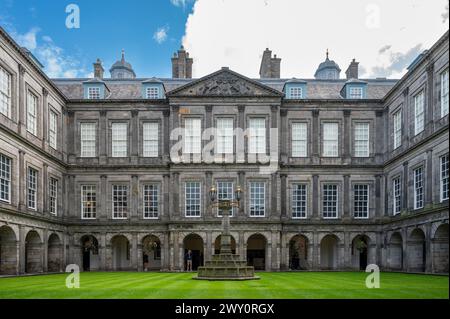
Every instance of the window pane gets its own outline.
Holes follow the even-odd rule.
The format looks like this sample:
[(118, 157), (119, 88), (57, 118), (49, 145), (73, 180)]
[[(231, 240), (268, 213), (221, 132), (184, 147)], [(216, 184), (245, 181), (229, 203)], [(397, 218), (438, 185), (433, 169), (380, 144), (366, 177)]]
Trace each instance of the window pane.
[(27, 130), (31, 133), (35, 135), (36, 135), (36, 119), (37, 101), (37, 97), (29, 91), (28, 90), (27, 97)]
[(324, 123), (323, 126), (323, 156), (326, 157), (337, 157), (338, 155), (338, 140), (339, 138), (338, 123)]
[(424, 92), (422, 91), (414, 97), (415, 125), (415, 133), (416, 135), (423, 131), (424, 127)]
[(126, 157), (127, 155), (127, 133), (128, 135), (127, 128), (127, 123), (113, 123), (112, 126), (112, 157)]
[(401, 142), (402, 136), (402, 121), (401, 110), (400, 110), (396, 112), (393, 117), (394, 127), (394, 149), (397, 149), (400, 145), (401, 147), (402, 140)]
[(54, 215), (57, 215), (57, 198), (58, 182), (56, 179), (52, 178), (50, 178), (49, 191), (49, 199), (50, 213)]
[(188, 217), (199, 217), (201, 212), (200, 210), (201, 208), (201, 197), (200, 182), (186, 182), (185, 185), (185, 216)]
[(158, 157), (159, 153), (159, 124), (157, 123), (144, 123), (143, 126), (143, 156), (146, 157)]
[(251, 182), (250, 185), (250, 216), (256, 217), (260, 217), (265, 216), (265, 183), (263, 182)]
[(95, 219), (96, 217), (96, 186), (94, 185), (83, 185), (81, 186), (82, 208), (82, 218), (85, 219)]
[[(220, 181), (218, 182), (217, 183), (217, 199), (220, 200), (232, 200), (234, 199), (234, 195), (233, 182), (227, 181)], [(217, 209), (218, 213), (218, 216), (221, 217), (223, 212), (219, 209)], [(233, 216), (234, 211), (234, 207), (230, 212), (230, 216)]]
[(55, 112), (51, 111), (50, 110), (49, 125), (49, 144), (52, 148), (57, 149), (57, 115)]
[(266, 126), (265, 122), (266, 122), (264, 118), (254, 118), (249, 120), (249, 153), (254, 154), (266, 154)]
[(36, 204), (37, 199), (36, 195), (37, 191), (37, 171), (29, 167), (28, 172), (28, 178), (27, 182), (28, 188), (28, 208), (36, 210), (37, 208), (37, 202)]
[(423, 168), (421, 167), (419, 168), (414, 170), (414, 209), (419, 209), (423, 207), (424, 203), (424, 194), (423, 173)]
[(148, 87), (146, 90), (146, 95), (148, 99), (158, 99), (159, 97), (159, 88), (155, 87)]
[(300, 87), (291, 87), (290, 90), (290, 98), (293, 99), (301, 99), (302, 97), (302, 88)]
[(10, 113), (11, 109), (11, 77), (9, 73), (4, 69), (0, 66), (0, 113), (8, 117), (12, 116), (11, 115)]
[(234, 145), (233, 132), (233, 118), (218, 118), (217, 121), (217, 134), (216, 132), (217, 140), (216, 146), (217, 154), (232, 154)]
[(100, 88), (98, 87), (89, 87), (88, 90), (88, 98), (91, 99), (100, 99)]
[(292, 217), (295, 218), (306, 218), (307, 200), (307, 192), (306, 185), (304, 184), (293, 184), (292, 187)]
[(95, 157), (96, 155), (96, 124), (94, 123), (81, 123), (80, 127), (81, 131), (81, 157)]
[(329, 184), (324, 184), (323, 187), (323, 200), (322, 204), (323, 208), (323, 217), (326, 218), (337, 218), (338, 214), (337, 215), (338, 203), (337, 185)]
[(307, 155), (307, 123), (292, 123), (292, 157), (306, 157)]
[(354, 128), (355, 132), (354, 131), (355, 145), (355, 157), (368, 157), (369, 155), (369, 123), (357, 123)]
[(113, 219), (126, 219), (128, 216), (128, 186), (126, 185), (113, 185), (112, 190), (113, 213)]
[(159, 212), (159, 192), (158, 185), (150, 184), (148, 185), (144, 185), (144, 190), (143, 194), (144, 206), (143, 204), (144, 210), (144, 218), (147, 219), (153, 219), (158, 218)]
[(393, 181), (393, 193), (394, 197), (393, 201), (394, 207), (393, 212), (394, 210), (394, 215), (395, 215), (401, 212), (401, 179), (399, 178), (395, 178)]
[(360, 185), (354, 185), (354, 217), (357, 218), (368, 218), (369, 212), (369, 207), (368, 203), (369, 199), (369, 186), (367, 185), (362, 184)]
[(0, 200), (9, 202), (10, 201), (11, 181), (11, 158), (7, 157), (2, 154), (0, 154)]
[(448, 154), (446, 155), (441, 157), (440, 160), (441, 168), (440, 166), (441, 173), (440, 171), (441, 191), (441, 201), (450, 199), (449, 198), (449, 156)]
[(447, 68), (445, 71), (441, 73), (441, 117), (448, 115), (449, 111), (449, 71)]
[(185, 125), (184, 148), (184, 153), (189, 154), (197, 154), (201, 153), (201, 119), (191, 118), (185, 118)]

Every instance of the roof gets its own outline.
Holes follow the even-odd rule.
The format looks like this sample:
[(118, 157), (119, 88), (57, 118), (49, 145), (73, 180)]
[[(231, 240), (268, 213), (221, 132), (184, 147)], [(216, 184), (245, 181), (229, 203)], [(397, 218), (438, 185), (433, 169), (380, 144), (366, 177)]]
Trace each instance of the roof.
[(322, 71), (322, 70), (331, 68), (336, 69), (340, 72), (341, 70), (338, 64), (333, 60), (329, 60), (328, 55), (326, 59), (324, 62), (320, 63), (318, 68), (317, 69), (315, 73), (315, 77), (316, 76), (318, 72)]

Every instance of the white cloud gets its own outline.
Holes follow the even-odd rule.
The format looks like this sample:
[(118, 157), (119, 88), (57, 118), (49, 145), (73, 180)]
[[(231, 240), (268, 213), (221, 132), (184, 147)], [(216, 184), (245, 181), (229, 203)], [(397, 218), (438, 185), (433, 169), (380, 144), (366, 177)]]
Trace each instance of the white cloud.
[(188, 2), (193, 1), (191, 0), (170, 0), (170, 1), (173, 5), (178, 7), (182, 7), (184, 8)]
[(163, 43), (167, 38), (167, 34), (169, 29), (168, 27), (160, 27), (155, 31), (153, 35), (153, 39), (159, 44)]
[(31, 51), (35, 50), (37, 46), (37, 42), (36, 38), (37, 34), (40, 30), (39, 28), (35, 27), (34, 27), (24, 34), (17, 34), (16, 36), (16, 40), (20, 45), (25, 47), (29, 50)]
[[(227, 66), (236, 71), (251, 77), (258, 77), (261, 56), (266, 46), (281, 58), (281, 77), (312, 78), (317, 67), (325, 58), (326, 49), (330, 49), (330, 58), (336, 61), (342, 69), (341, 77), (345, 76), (345, 71), (353, 58), (360, 62), (360, 73), (362, 77), (383, 76), (399, 77), (404, 73), (412, 54), (419, 44), (421, 50), (428, 48), (449, 28), (440, 19), (448, 0), (431, 1), (425, 0), (354, 0), (342, 1), (320, 0), (310, 1), (285, 0), (197, 0), (186, 24), (183, 45), (194, 59), (193, 71), (196, 78), (217, 70), (222, 66)], [(400, 54), (406, 56), (395, 63), (395, 56)], [(387, 73), (380, 74), (383, 68)]]

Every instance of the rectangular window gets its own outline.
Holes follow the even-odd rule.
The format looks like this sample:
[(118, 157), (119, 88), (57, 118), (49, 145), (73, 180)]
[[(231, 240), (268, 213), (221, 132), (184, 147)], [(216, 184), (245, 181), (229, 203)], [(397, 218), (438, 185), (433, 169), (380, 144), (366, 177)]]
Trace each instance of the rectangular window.
[(81, 188), (81, 201), (82, 219), (95, 219), (96, 217), (96, 186), (94, 185), (82, 185)]
[(441, 73), (441, 117), (443, 117), (449, 114), (449, 69), (447, 69)]
[(322, 201), (323, 210), (322, 215), (323, 213), (323, 218), (329, 219), (338, 217), (338, 186), (333, 184), (324, 184), (323, 187), (323, 203)]
[(37, 209), (37, 191), (38, 173), (35, 169), (29, 168), (28, 169), (28, 178), (27, 182), (28, 186), (27, 188), (28, 192), (28, 208), (35, 210)]
[(159, 88), (157, 87), (148, 87), (146, 90), (146, 95), (147, 99), (158, 99), (159, 97)]
[(81, 133), (81, 157), (95, 157), (96, 155), (96, 124), (94, 123), (81, 123), (80, 127)]
[(10, 202), (11, 190), (11, 158), (7, 157), (2, 154), (0, 154), (0, 200), (3, 201)]
[(292, 123), (292, 128), (291, 126), (292, 134), (292, 157), (307, 157), (307, 123)]
[(440, 158), (440, 175), (441, 201), (448, 200), (449, 198), (449, 154), (445, 155)]
[(266, 122), (264, 118), (254, 118), (249, 120), (249, 153), (254, 154), (266, 154)]
[[(227, 181), (221, 181), (217, 182), (217, 199), (220, 200), (233, 200), (234, 198), (233, 182)], [(222, 217), (222, 212), (219, 208), (218, 211), (218, 217)], [(233, 213), (234, 209), (231, 209), (230, 214), (230, 216), (233, 216)]]
[(0, 113), (6, 116), (6, 117), (10, 117), (11, 115), (11, 76), (6, 70), (1, 67), (0, 68)]
[(157, 219), (159, 215), (159, 189), (158, 185), (154, 184), (147, 184), (149, 185), (144, 185), (143, 190), (143, 198), (144, 204), (143, 202), (144, 214), (144, 219)]
[(307, 217), (307, 185), (303, 184), (293, 184), (292, 187), (292, 218), (296, 219), (305, 218)]
[(423, 167), (420, 167), (414, 170), (414, 209), (418, 209), (423, 208), (424, 204), (424, 192)]
[(417, 94), (414, 98), (414, 102), (415, 128), (415, 135), (416, 135), (422, 132), (424, 128), (424, 93), (422, 90), (421, 92)]
[(57, 207), (58, 203), (57, 202), (58, 184), (58, 180), (54, 178), (50, 178), (49, 189), (49, 204), (50, 212), (51, 214), (56, 216), (57, 214)]
[(338, 156), (339, 136), (339, 127), (338, 123), (324, 123), (323, 126), (323, 156), (326, 157), (336, 157)]
[(398, 178), (393, 179), (393, 214), (396, 215), (400, 213), (401, 211), (401, 181), (400, 177), (396, 177)]
[(201, 182), (185, 182), (185, 217), (200, 217), (201, 213)]
[(128, 134), (127, 130), (128, 126), (127, 123), (112, 123), (112, 157), (126, 157), (127, 155), (127, 134)]
[(49, 122), (49, 144), (53, 149), (57, 149), (57, 119), (58, 117), (56, 113), (52, 111), (50, 111)]
[(37, 102), (38, 100), (36, 96), (29, 91), (27, 93), (27, 130), (35, 136), (37, 131), (36, 127), (37, 123), (36, 118), (37, 106)]
[(290, 90), (290, 98), (293, 99), (301, 99), (302, 97), (302, 88), (300, 87), (291, 87)]
[(182, 153), (189, 154), (197, 154), (201, 153), (201, 119), (195, 118), (185, 118), (185, 125), (184, 148), (184, 152)]
[(354, 218), (358, 219), (359, 218), (368, 218), (369, 216), (369, 185), (365, 184), (357, 184), (355, 185), (354, 186)]
[(89, 87), (88, 90), (88, 99), (100, 99), (100, 88), (98, 87)]
[(393, 123), (394, 133), (393, 131), (394, 137), (394, 149), (396, 149), (401, 146), (402, 142), (402, 117), (401, 110), (398, 110), (393, 116)]
[(264, 217), (265, 215), (265, 183), (263, 182), (251, 182), (250, 185), (250, 216), (253, 217)]
[(147, 123), (143, 123), (143, 156), (146, 157), (158, 157), (159, 153), (159, 123), (153, 122), (149, 122)]
[(369, 157), (369, 123), (356, 123), (354, 129), (355, 148), (354, 153), (355, 151), (355, 157)]
[(217, 154), (232, 154), (234, 145), (233, 138), (233, 118), (218, 118), (217, 121), (217, 133), (216, 131), (217, 141), (216, 146)]
[(112, 218), (115, 219), (127, 219), (128, 215), (128, 186), (126, 185), (113, 185), (112, 188), (112, 201), (113, 205), (112, 207), (113, 211), (113, 215)]
[(363, 91), (361, 87), (353, 87), (349, 89), (349, 94), (350, 94), (349, 98), (352, 99), (362, 99), (363, 97)]

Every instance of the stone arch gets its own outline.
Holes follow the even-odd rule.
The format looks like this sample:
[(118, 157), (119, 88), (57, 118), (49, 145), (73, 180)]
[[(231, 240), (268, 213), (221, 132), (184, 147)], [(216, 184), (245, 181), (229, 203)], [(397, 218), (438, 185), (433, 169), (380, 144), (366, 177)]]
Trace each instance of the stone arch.
[(444, 273), (448, 274), (449, 268), (449, 223), (441, 223), (436, 229), (433, 234), (432, 241), (432, 256), (433, 272)]
[(369, 252), (371, 243), (371, 239), (367, 235), (363, 234), (357, 234), (353, 239), (351, 245), (351, 260), (352, 268), (361, 270), (365, 270), (369, 262)]
[(48, 239), (47, 250), (47, 268), (48, 272), (61, 272), (62, 270), (62, 252), (63, 246), (58, 234), (54, 233), (51, 233)]
[(126, 235), (120, 234), (112, 236), (110, 243), (111, 243), (112, 265), (112, 270), (118, 271), (129, 270), (131, 267), (131, 260), (130, 241)]
[(27, 234), (25, 240), (25, 273), (38, 273), (43, 271), (43, 262), (44, 252), (42, 240), (40, 234), (35, 230), (30, 230)]
[(388, 246), (388, 268), (392, 270), (402, 270), (403, 268), (403, 240), (402, 236), (400, 232), (393, 232), (390, 237), (389, 239)]
[(0, 227), (0, 275), (12, 275), (17, 274), (18, 270), (18, 252), (17, 239), (16, 235), (14, 231), (11, 227), (5, 225)]
[(426, 265), (426, 237), (424, 231), (420, 228), (416, 228), (411, 231), (407, 241), (408, 267), (408, 271), (419, 272), (424, 272)]
[(308, 259), (308, 254), (309, 240), (305, 235), (301, 234), (297, 234), (292, 236), (289, 242), (289, 269), (294, 270), (305, 270), (309, 268)]
[(80, 251), (81, 255), (82, 267), (83, 271), (99, 270), (100, 266), (99, 246), (97, 238), (95, 236), (88, 234), (84, 234), (80, 239), (80, 243), (81, 247)]
[(338, 251), (339, 237), (334, 234), (327, 234), (321, 239), (320, 244), (320, 267), (323, 269), (328, 269), (330, 270), (337, 269), (338, 265)]
[(266, 264), (268, 248), (268, 241), (266, 237), (260, 233), (256, 233), (249, 236), (247, 240), (247, 247), (246, 251), (247, 255), (247, 264), (250, 266), (254, 266), (256, 270), (266, 270)]
[(183, 238), (183, 250), (184, 270), (187, 270), (188, 262), (188, 252), (191, 251), (192, 255), (192, 270), (196, 271), (198, 267), (204, 265), (204, 245), (205, 241), (199, 234), (195, 233), (190, 233)]
[[(214, 243), (214, 254), (219, 254), (220, 252), (220, 247), (221, 235), (218, 235), (215, 240)], [(231, 249), (233, 254), (236, 254), (236, 241), (234, 237), (235, 236), (230, 235), (231, 239)]]
[(158, 236), (151, 234), (145, 236), (142, 240), (142, 257), (143, 267), (144, 271), (153, 270), (153, 271), (161, 269), (161, 255), (162, 251), (161, 246), (162, 246), (160, 238)]

